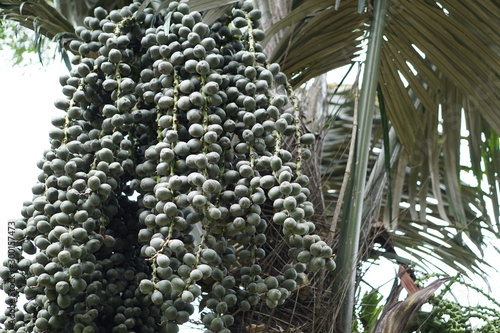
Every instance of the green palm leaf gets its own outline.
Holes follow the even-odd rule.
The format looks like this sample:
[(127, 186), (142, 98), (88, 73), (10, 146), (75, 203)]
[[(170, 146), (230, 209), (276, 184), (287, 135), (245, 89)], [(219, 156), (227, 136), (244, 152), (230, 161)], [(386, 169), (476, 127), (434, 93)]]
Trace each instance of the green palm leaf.
[(2, 0), (0, 3), (0, 13), (4, 19), (17, 22), (24, 27), (32, 30), (49, 38), (52, 38), (58, 34), (61, 33), (73, 32), (74, 29), (71, 23), (49, 4), (45, 1), (32, 1), (10, 0)]
[[(383, 229), (388, 230), (390, 235), (387, 242), (398, 251), (402, 251), (406, 254), (412, 254), (414, 263), (424, 268), (434, 270), (438, 261), (441, 270), (447, 266), (466, 274), (481, 273), (480, 265), (483, 261), (479, 256), (486, 232), (497, 232), (491, 216), (487, 212), (484, 199), (485, 193), (479, 188), (466, 183), (460, 183), (460, 203), (462, 208), (464, 225), (457, 219), (443, 220), (442, 216), (454, 216), (455, 208), (451, 193), (455, 190), (448, 187), (446, 177), (449, 167), (443, 154), (436, 154), (437, 160), (432, 165), (437, 172), (434, 189), (439, 189), (440, 201), (434, 195), (431, 180), (427, 177), (431, 172), (427, 149), (409, 154), (407, 150), (398, 144), (392, 150), (391, 158), (392, 200), (389, 200), (389, 190), (386, 171), (383, 167), (385, 159), (381, 151), (384, 143), (381, 138), (374, 141), (368, 172), (370, 179), (367, 183), (367, 191), (365, 195), (364, 228), (362, 236), (365, 253), (379, 233), (370, 233), (370, 229), (375, 230), (384, 225)], [(331, 127), (325, 134), (321, 167), (326, 211), (327, 215), (332, 216), (334, 208), (339, 204), (338, 197), (343, 180), (352, 128), (353, 96), (348, 88), (338, 92), (337, 101), (330, 103), (330, 110), (340, 109)], [(374, 132), (382, 129), (381, 118), (375, 117)], [(435, 139), (438, 144), (443, 141), (444, 134), (438, 134)], [(463, 170), (469, 169), (455, 161), (455, 166)], [(334, 87), (329, 87), (332, 92)]]

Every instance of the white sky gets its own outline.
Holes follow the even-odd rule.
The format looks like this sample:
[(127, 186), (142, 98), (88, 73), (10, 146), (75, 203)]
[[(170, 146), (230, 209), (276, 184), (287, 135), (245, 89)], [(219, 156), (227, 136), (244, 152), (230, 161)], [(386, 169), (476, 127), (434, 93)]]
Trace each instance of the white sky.
[[(62, 96), (61, 87), (58, 80), (59, 75), (68, 72), (60, 59), (56, 59), (52, 64), (42, 67), (34, 57), (33, 65), (25, 67), (12, 67), (9, 52), (0, 51), (0, 115), (0, 140), (2, 144), (0, 164), (0, 223), (0, 260), (3, 261), (7, 255), (7, 221), (19, 218), (23, 201), (32, 199), (31, 188), (37, 181), (37, 176), (40, 171), (36, 166), (36, 162), (42, 157), (43, 150), (49, 148), (48, 132), (51, 127), (50, 119), (59, 112), (53, 105), (54, 100)], [(378, 270), (371, 272), (366, 277), (375, 287), (384, 284), (393, 276), (387, 269), (393, 270), (394, 265), (385, 263), (383, 267), (383, 274)], [(491, 295), (500, 299), (500, 287), (496, 281), (500, 276), (498, 274), (491, 280), (494, 290)], [(489, 256), (494, 264), (498, 259), (498, 253), (488, 250)], [(338, 82), (344, 73), (340, 73), (330, 79)], [(390, 289), (392, 282), (383, 287), (386, 292)], [(0, 306), (1, 312), (6, 307), (2, 300)], [(0, 291), (0, 301), (6, 295)], [(380, 280), (380, 276), (384, 276), (384, 280)]]
[[(44, 150), (49, 148), (48, 131), (51, 127), (50, 118), (58, 113), (53, 103), (55, 99), (62, 96), (58, 78), (66, 69), (59, 60), (43, 68), (35, 57), (32, 65), (25, 67), (12, 67), (11, 53), (7, 51), (0, 51), (0, 113), (3, 117), (0, 121), (0, 142), (2, 142), (2, 156), (0, 160), (0, 225), (0, 261), (3, 262), (7, 257), (7, 222), (19, 218), (23, 201), (32, 199), (31, 187), (36, 183), (39, 170), (36, 166), (36, 162), (41, 158)], [(6, 306), (3, 300), (6, 295), (0, 291), (0, 309), (2, 313)]]
[[(0, 110), (2, 117), (0, 124), (0, 142), (2, 142), (2, 154), (0, 166), (1, 201), (0, 218), (3, 227), (5, 221), (19, 217), (23, 201), (32, 199), (31, 188), (36, 182), (39, 171), (35, 164), (42, 156), (44, 149), (49, 148), (48, 131), (51, 127), (50, 118), (58, 113), (53, 103), (56, 98), (62, 95), (58, 80), (59, 74), (65, 72), (65, 68), (58, 60), (44, 68), (36, 62), (28, 67), (12, 67), (9, 62), (10, 52), (0, 51)], [(5, 252), (6, 243), (3, 238), (0, 240), (2, 256)], [(0, 230), (0, 236), (5, 237), (6, 227)]]

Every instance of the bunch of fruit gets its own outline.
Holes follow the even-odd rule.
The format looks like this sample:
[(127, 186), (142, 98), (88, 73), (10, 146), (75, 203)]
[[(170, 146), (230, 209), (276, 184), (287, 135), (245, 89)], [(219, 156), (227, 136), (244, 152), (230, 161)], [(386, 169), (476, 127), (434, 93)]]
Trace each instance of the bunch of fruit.
[[(38, 165), (42, 171), (33, 190), (33, 200), (24, 204), (21, 219), (15, 222), (15, 267), (0, 267), (4, 290), (15, 289), (26, 296), (24, 311), (18, 310), (12, 315), (0, 317), (6, 332), (177, 332), (195, 311), (193, 303), (204, 294), (202, 321), (209, 332), (231, 332), (235, 312), (248, 311), (260, 301), (272, 308), (283, 304), (293, 291), (306, 282), (306, 272), (335, 268), (331, 248), (315, 234), (315, 224), (308, 220), (315, 213), (308, 199), (308, 177), (301, 173), (301, 161), (311, 156), (308, 146), (314, 142), (314, 135), (301, 130), (298, 105), (279, 65), (269, 63), (261, 45), (265, 33), (258, 28), (261, 14), (250, 2), (242, 2), (210, 25), (203, 23), (203, 14), (189, 9), (188, 4), (173, 2), (152, 8), (137, 3), (109, 12), (99, 7), (75, 30), (80, 39), (71, 41), (70, 48), (76, 54), (70, 74), (60, 78), (64, 97), (54, 104), (65, 113), (52, 122), (54, 126), (50, 132), (51, 146)], [(290, 243), (289, 261), (264, 275), (259, 262), (265, 257), (266, 229), (271, 222), (282, 231), (283, 241)], [(296, 147), (292, 153), (285, 148), (285, 139)], [(270, 216), (262, 213), (264, 208), (274, 211)]]

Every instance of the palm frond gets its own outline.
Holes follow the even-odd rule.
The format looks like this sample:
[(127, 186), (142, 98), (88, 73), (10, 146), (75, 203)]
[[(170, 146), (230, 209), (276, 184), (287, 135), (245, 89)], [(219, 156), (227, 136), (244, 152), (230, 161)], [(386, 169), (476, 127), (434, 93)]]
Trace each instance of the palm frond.
[(292, 80), (292, 85), (297, 86), (310, 79), (333, 69), (350, 63), (360, 49), (358, 38), (363, 35), (363, 22), (364, 16), (357, 13), (357, 5), (355, 1), (347, 1), (337, 10), (331, 6), (331, 1), (325, 0), (305, 1), (298, 4), (281, 20), (272, 26), (266, 31), (267, 37), (264, 44), (270, 40), (275, 34), (280, 33), (280, 40), (275, 47), (269, 59), (274, 62), (280, 62), (284, 71)]
[(57, 10), (66, 20), (72, 24), (72, 26), (83, 25), (83, 21), (85, 17), (91, 14), (91, 4), (88, 3), (88, 1), (79, 1), (59, 0), (54, 1), (54, 6)]
[(500, 69), (498, 65), (498, 47), (500, 43), (497, 34), (490, 35), (480, 30), (480, 26), (488, 26), (487, 31), (500, 29), (499, 19), (487, 12), (492, 6), (492, 2), (485, 0), (457, 5), (455, 1), (417, 3), (395, 0), (389, 10), (389, 17), (386, 29), (381, 75), (381, 84), (384, 95), (390, 95), (388, 113), (404, 145), (411, 148), (419, 136), (425, 131), (424, 112), (437, 112), (439, 103), (459, 111), (462, 107), (468, 112), (479, 112), (496, 132), (500, 132), (500, 118), (497, 111), (500, 107), (500, 92), (495, 86), (500, 77)]
[(219, 0), (215, 1), (211, 0), (190, 0), (189, 3), (191, 10), (202, 11), (206, 11), (212, 9), (224, 7), (227, 5), (231, 5), (239, 0)]
[(0, 13), (4, 19), (17, 22), (22, 26), (32, 30), (49, 38), (52, 38), (60, 33), (73, 32), (74, 29), (70, 22), (65, 18), (53, 7), (45, 1), (32, 1), (10, 0), (2, 0), (0, 3)]
[[(433, 117), (434, 125), (433, 137), (429, 132), (422, 148), (409, 151), (393, 139), (390, 145), (391, 159), (392, 197), (389, 201), (388, 175), (384, 166), (386, 162), (383, 140), (374, 138), (368, 173), (363, 218), (364, 226), (361, 243), (368, 252), (374, 241), (384, 247), (378, 234), (370, 233), (370, 229), (378, 229), (382, 227), (390, 236), (385, 238), (386, 246), (393, 247), (400, 257), (405, 257), (421, 268), (432, 271), (439, 270), (447, 271), (451, 268), (466, 274), (480, 274), (484, 263), (481, 258), (481, 249), (485, 242), (484, 235), (486, 231), (496, 233), (496, 226), (487, 210), (484, 198), (487, 193), (475, 185), (459, 181), (459, 173), (468, 171), (469, 167), (461, 165), (454, 154), (443, 154), (447, 150), (458, 152), (458, 148), (448, 141), (453, 137), (445, 137), (445, 128), (457, 122), (453, 117), (448, 118), (446, 126), (443, 121)], [(348, 148), (352, 129), (353, 99), (350, 88), (345, 87), (330, 104), (330, 110), (340, 108), (337, 116), (325, 135), (322, 160), (323, 189), (325, 199), (326, 215), (331, 216), (336, 205), (349, 153)], [(374, 123), (374, 133), (382, 128), (381, 118), (376, 117)], [(456, 218), (457, 207), (461, 208), (462, 218)], [(449, 186), (452, 181), (458, 182), (459, 189)], [(485, 154), (482, 141), (479, 154)], [(438, 125), (442, 126), (442, 131), (437, 130)], [(459, 136), (461, 125), (456, 130)], [(336, 88), (330, 86), (330, 92)], [(393, 253), (386, 254), (394, 258)]]

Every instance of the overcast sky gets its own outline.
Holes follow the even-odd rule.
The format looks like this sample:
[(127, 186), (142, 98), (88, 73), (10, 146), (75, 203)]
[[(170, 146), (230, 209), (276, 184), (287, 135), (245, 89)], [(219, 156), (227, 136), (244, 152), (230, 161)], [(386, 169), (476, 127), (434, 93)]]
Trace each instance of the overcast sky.
[[(1, 156), (0, 169), (0, 195), (1, 201), (0, 218), (2, 225), (1, 236), (5, 237), (6, 227), (5, 221), (19, 217), (23, 201), (32, 199), (31, 188), (37, 181), (37, 176), (40, 171), (36, 166), (36, 162), (42, 157), (43, 151), (49, 147), (48, 131), (51, 127), (50, 118), (58, 113), (53, 103), (56, 98), (62, 96), (61, 89), (58, 82), (58, 76), (66, 70), (59, 60), (43, 68), (37, 61), (26, 67), (13, 67), (9, 61), (10, 52), (0, 50), (0, 112), (1, 116), (0, 125)], [(2, 259), (6, 248), (6, 243), (2, 237), (1, 246)]]

